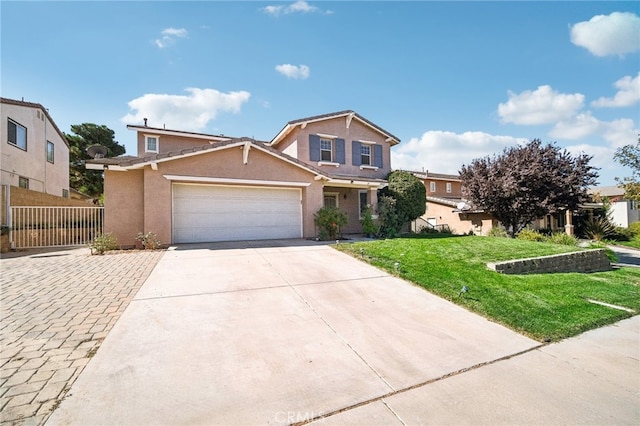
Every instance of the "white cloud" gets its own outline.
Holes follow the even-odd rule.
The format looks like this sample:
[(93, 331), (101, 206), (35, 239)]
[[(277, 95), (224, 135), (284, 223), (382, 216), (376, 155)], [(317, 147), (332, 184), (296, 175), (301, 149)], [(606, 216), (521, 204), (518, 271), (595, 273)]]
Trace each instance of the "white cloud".
[(244, 91), (236, 91), (225, 93), (212, 89), (186, 88), (188, 95), (146, 94), (130, 101), (127, 106), (133, 111), (120, 119), (127, 124), (139, 124), (143, 122), (143, 118), (148, 118), (149, 127), (161, 127), (165, 125), (169, 128), (192, 131), (203, 131), (209, 122), (215, 119), (218, 113), (223, 112), (239, 113), (241, 106), (249, 100), (251, 93)]
[(578, 140), (597, 133), (603, 129), (603, 122), (592, 116), (590, 112), (586, 112), (556, 123), (549, 133), (550, 137), (561, 139)]
[(584, 21), (571, 26), (570, 30), (571, 40), (575, 45), (583, 47), (590, 51), (593, 55), (599, 56), (617, 55), (622, 56), (640, 49), (640, 17), (630, 12), (614, 12), (609, 15), (598, 15), (593, 17), (588, 21)]
[(626, 76), (615, 82), (615, 87), (619, 89), (613, 98), (602, 97), (597, 100), (592, 102), (591, 105), (595, 107), (625, 107), (630, 106), (640, 101), (640, 71), (634, 79), (630, 76)]
[(279, 16), (280, 14), (309, 13), (314, 13), (333, 14), (333, 11), (329, 10), (324, 11), (317, 7), (310, 4), (303, 0), (297, 0), (297, 1), (287, 6), (281, 5), (270, 5), (262, 8), (263, 12), (275, 16)]
[(161, 49), (175, 44), (176, 38), (183, 38), (187, 37), (188, 33), (186, 29), (182, 28), (179, 29), (171, 27), (164, 29), (161, 33), (162, 37), (155, 40), (156, 46)]
[(275, 67), (276, 71), (284, 75), (288, 78), (299, 79), (307, 79), (310, 74), (310, 69), (308, 66), (304, 65), (297, 66), (289, 64), (282, 64)]
[(535, 91), (528, 90), (518, 94), (508, 91), (509, 100), (505, 103), (500, 103), (498, 107), (498, 113), (503, 123), (509, 123), (529, 125), (536, 125), (557, 122), (572, 117), (578, 110), (582, 108), (585, 96), (579, 93), (571, 94), (562, 94), (555, 91), (548, 85), (539, 86)]
[(474, 131), (465, 132), (461, 134), (447, 131), (427, 131), (419, 138), (413, 138), (394, 147), (391, 152), (392, 168), (418, 171), (427, 170), (438, 173), (457, 174), (463, 164), (469, 164), (474, 159), (501, 153), (505, 147), (526, 143), (527, 139), (508, 136), (494, 135), (482, 132)]

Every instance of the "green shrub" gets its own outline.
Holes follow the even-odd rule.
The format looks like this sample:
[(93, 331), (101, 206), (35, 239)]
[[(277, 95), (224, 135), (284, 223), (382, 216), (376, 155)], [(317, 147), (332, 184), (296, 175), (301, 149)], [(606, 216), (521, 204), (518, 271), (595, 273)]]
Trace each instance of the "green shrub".
[(118, 249), (118, 245), (116, 237), (109, 233), (104, 233), (106, 234), (97, 235), (89, 245), (91, 250), (91, 254), (97, 254), (101, 255), (110, 250), (114, 250)]
[(362, 215), (362, 219), (360, 221), (362, 228), (363, 232), (365, 236), (369, 237), (377, 235), (378, 231), (378, 227), (373, 220), (371, 207), (367, 206), (367, 208), (363, 211)]
[(636, 221), (638, 222), (634, 222), (629, 225), (628, 229), (632, 235), (632, 239), (636, 237), (640, 236), (640, 221)]
[(509, 237), (509, 235), (506, 230), (503, 227), (499, 226), (495, 226), (497, 227), (492, 227), (488, 233), (488, 236), (495, 237), (500, 237), (505, 238)]
[(383, 195), (378, 198), (378, 207), (380, 227), (379, 226), (378, 235), (383, 238), (395, 238), (399, 233), (403, 224), (396, 208), (396, 199), (390, 196)]
[(516, 238), (521, 240), (541, 242), (545, 240), (545, 236), (536, 230), (525, 228), (518, 233)]
[(596, 241), (602, 241), (609, 238), (615, 234), (615, 226), (611, 223), (607, 217), (600, 217), (598, 218), (586, 223), (585, 226), (584, 232), (587, 237)]
[(340, 228), (348, 223), (348, 217), (346, 213), (334, 207), (322, 207), (314, 216), (315, 222), (319, 229), (319, 238), (322, 240), (331, 240), (338, 239), (341, 234)]
[(152, 232), (144, 233), (140, 232), (136, 237), (136, 240), (141, 242), (143, 249), (155, 250), (161, 248), (161, 243), (156, 234)]
[(565, 233), (559, 232), (553, 234), (546, 238), (548, 242), (561, 245), (576, 246), (578, 245), (578, 239), (574, 236)]

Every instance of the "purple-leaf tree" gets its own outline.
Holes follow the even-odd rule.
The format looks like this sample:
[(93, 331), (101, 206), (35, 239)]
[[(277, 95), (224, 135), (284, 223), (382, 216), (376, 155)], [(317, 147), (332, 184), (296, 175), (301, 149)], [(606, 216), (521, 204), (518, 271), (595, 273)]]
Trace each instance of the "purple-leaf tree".
[(477, 208), (481, 208), (490, 213), (503, 224), (512, 237), (522, 230), (535, 219), (567, 209), (576, 210), (581, 203), (588, 201), (587, 187), (595, 185), (598, 176), (597, 169), (588, 164), (593, 157), (585, 154), (574, 156), (553, 144), (543, 145), (539, 139), (534, 139), (525, 145), (506, 148), (501, 154), (473, 160), (470, 165), (463, 165), (460, 172), (464, 197)]

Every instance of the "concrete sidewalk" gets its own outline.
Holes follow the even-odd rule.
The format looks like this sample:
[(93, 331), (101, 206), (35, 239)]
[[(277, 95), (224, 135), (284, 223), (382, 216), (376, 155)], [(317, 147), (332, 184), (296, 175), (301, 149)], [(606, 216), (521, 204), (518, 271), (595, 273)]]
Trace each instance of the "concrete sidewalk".
[[(618, 326), (627, 333), (608, 341), (612, 346), (626, 348), (626, 352), (603, 350), (598, 352), (577, 340), (576, 346), (542, 345), (326, 246), (314, 244), (272, 246), (236, 243), (221, 245), (184, 246), (166, 253), (58, 408), (48, 420), (47, 425), (176, 424), (285, 424), (310, 421), (332, 424), (510, 423), (529, 424), (554, 418), (570, 423), (610, 422), (629, 423), (637, 422), (638, 389), (628, 377), (638, 377), (638, 317)], [(596, 357), (582, 363), (564, 357), (581, 353), (583, 347)], [(549, 414), (535, 417), (536, 405)], [(566, 411), (550, 411), (549, 406), (558, 408), (568, 404)], [(605, 368), (607, 380), (594, 373)], [(598, 412), (580, 409), (593, 406)]]

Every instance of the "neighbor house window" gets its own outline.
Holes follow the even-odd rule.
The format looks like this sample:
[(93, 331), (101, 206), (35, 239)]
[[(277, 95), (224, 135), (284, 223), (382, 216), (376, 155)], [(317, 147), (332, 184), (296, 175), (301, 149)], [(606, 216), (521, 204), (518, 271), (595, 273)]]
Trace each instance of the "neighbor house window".
[(451, 193), (452, 191), (452, 184), (449, 182), (447, 182), (446, 185), (446, 191), (447, 193)]
[(67, 189), (63, 189), (62, 192), (63, 199), (64, 198), (69, 198), (69, 191)]
[(337, 193), (325, 193), (324, 196), (324, 207), (333, 208), (337, 208), (338, 206), (338, 200), (339, 194)]
[(29, 187), (29, 179), (21, 176), (19, 178), (19, 187), (22, 188), (28, 189)]
[(27, 149), (27, 129), (23, 126), (15, 122), (8, 118), (8, 125), (7, 123), (8, 133), (8, 143), (18, 147), (26, 151)]
[(145, 136), (145, 151), (148, 152), (153, 152), (157, 153), (158, 152), (159, 138), (156, 136)]
[(371, 146), (369, 145), (362, 144), (361, 147), (361, 165), (371, 165)]
[(359, 214), (361, 219), (362, 215), (367, 208), (368, 204), (368, 198), (367, 191), (365, 190), (360, 190), (359, 193)]
[(435, 192), (436, 190), (436, 182), (430, 182), (430, 192)]
[(48, 141), (47, 142), (47, 161), (51, 163), (54, 163), (54, 145), (52, 142)]
[(325, 161), (330, 162), (332, 161), (332, 140), (328, 139), (321, 138), (320, 141), (320, 145), (321, 161)]

